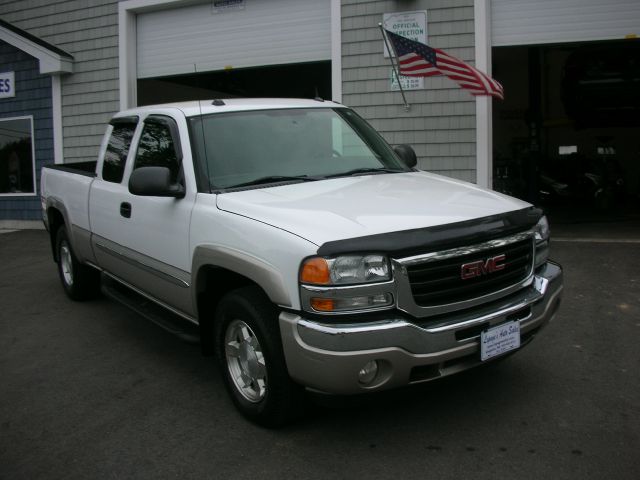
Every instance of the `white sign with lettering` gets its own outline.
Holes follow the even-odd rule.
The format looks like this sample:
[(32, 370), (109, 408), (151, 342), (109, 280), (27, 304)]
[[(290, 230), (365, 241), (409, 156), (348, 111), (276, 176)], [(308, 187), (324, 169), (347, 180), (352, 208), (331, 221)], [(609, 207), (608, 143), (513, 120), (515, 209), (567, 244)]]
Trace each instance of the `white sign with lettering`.
[[(427, 45), (427, 10), (420, 11), (416, 11), (389, 13), (383, 14), (383, 28), (399, 35)], [(388, 57), (389, 53), (383, 40), (383, 48), (384, 56)]]
[[(403, 90), (419, 90), (424, 88), (424, 77), (411, 77), (400, 75), (400, 79)], [(391, 91), (399, 91), (400, 87), (394, 71), (392, 68), (391, 73)]]
[(14, 72), (4, 72), (0, 74), (0, 98), (6, 98), (15, 97), (15, 81)]

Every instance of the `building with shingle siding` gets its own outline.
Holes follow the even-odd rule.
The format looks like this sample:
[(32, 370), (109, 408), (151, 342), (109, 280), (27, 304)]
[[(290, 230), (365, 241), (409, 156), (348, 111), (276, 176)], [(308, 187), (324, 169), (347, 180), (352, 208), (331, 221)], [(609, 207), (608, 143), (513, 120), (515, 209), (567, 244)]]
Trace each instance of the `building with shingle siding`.
[(425, 82), (428, 88), (406, 91), (406, 99), (412, 108), (406, 112), (399, 92), (390, 90), (390, 61), (382, 56), (382, 39), (378, 25), (385, 13), (406, 10), (410, 11), (423, 10), (427, 11), (428, 42), (463, 60), (474, 62), (474, 1), (470, 0), (408, 2), (343, 0), (342, 5), (342, 102), (356, 109), (363, 116), (392, 144), (411, 144), (419, 159), (419, 168), (474, 182), (476, 178), (475, 118), (476, 102), (472, 96), (444, 77), (433, 78)]
[(5, 22), (0, 20), (0, 59), (2, 59), (0, 71), (0, 221), (29, 222), (42, 218), (38, 194), (41, 166), (54, 161), (53, 77), (67, 69), (71, 58), (67, 53)]
[[(486, 186), (492, 186), (495, 159), (499, 159), (500, 182), (527, 184), (530, 192), (537, 190), (535, 172), (543, 158), (556, 158), (559, 146), (568, 144), (587, 152), (600, 148), (593, 139), (606, 136), (616, 138), (618, 151), (638, 151), (634, 134), (600, 125), (581, 133), (563, 107), (567, 95), (559, 95), (563, 69), (572, 52), (597, 44), (606, 47), (627, 38), (626, 48), (638, 44), (635, 38), (640, 32), (640, 3), (627, 0), (561, 0), (173, 0), (0, 0), (0, 73), (15, 73), (15, 97), (2, 97), (2, 75), (0, 79), (0, 121), (15, 118), (27, 128), (25, 118), (32, 119), (33, 177), (29, 192), (8, 191), (9, 166), (17, 162), (1, 156), (0, 160), (0, 222), (39, 219), (37, 192), (40, 168), (47, 163), (71, 163), (96, 159), (106, 124), (119, 109), (154, 103), (239, 96), (327, 97), (353, 107), (392, 144), (412, 144), (417, 154), (419, 168)], [(383, 41), (378, 24), (388, 18), (405, 18), (405, 25), (424, 17), (424, 33), (411, 26), (408, 35), (418, 32), (423, 41), (476, 66), (505, 84), (505, 102), (472, 96), (445, 77), (429, 77), (405, 91), (408, 109), (394, 83), (391, 65), (383, 53)], [(630, 163), (629, 186), (640, 172)], [(503, 189), (518, 194), (516, 187), (508, 186)], [(392, 20), (386, 27), (395, 30)]]
[(49, 76), (40, 74), (37, 60), (9, 44), (0, 43), (0, 56), (4, 59), (3, 68), (14, 73), (14, 80), (21, 87), (14, 97), (4, 99), (0, 104), (0, 118), (12, 120), (0, 123), (0, 136), (5, 139), (4, 148), (7, 156), (14, 153), (13, 145), (22, 138), (23, 134), (15, 131), (14, 122), (21, 121), (29, 127), (33, 126), (33, 134), (34, 142), (28, 141), (26, 151), (21, 152), (19, 156), (29, 156), (17, 165), (22, 172), (16, 174), (12, 165), (9, 169), (8, 160), (2, 164), (0, 190), (3, 194), (15, 193), (0, 203), (0, 219), (32, 220), (41, 218), (39, 198), (27, 194), (37, 192), (38, 177), (33, 182), (34, 172), (38, 172), (42, 165), (53, 161), (53, 140), (51, 90), (51, 80)]

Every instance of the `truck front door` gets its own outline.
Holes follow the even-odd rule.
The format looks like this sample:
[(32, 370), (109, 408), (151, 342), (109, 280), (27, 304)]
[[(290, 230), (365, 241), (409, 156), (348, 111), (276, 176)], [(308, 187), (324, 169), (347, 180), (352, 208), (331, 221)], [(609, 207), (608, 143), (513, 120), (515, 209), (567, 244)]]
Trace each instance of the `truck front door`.
[[(191, 263), (189, 248), (189, 224), (196, 193), (195, 185), (186, 179), (194, 179), (191, 156), (189, 148), (182, 149), (180, 138), (188, 138), (186, 123), (167, 115), (148, 115), (139, 125), (134, 140), (135, 150), (129, 153), (126, 171), (122, 183), (98, 182), (92, 193), (90, 204), (93, 231), (95, 235), (94, 250), (101, 265), (110, 273), (144, 293), (181, 313), (193, 316), (193, 308), (190, 295)], [(133, 195), (128, 189), (128, 178), (135, 169), (149, 166), (159, 166), (169, 168), (173, 182), (182, 184), (186, 192), (184, 198)]]

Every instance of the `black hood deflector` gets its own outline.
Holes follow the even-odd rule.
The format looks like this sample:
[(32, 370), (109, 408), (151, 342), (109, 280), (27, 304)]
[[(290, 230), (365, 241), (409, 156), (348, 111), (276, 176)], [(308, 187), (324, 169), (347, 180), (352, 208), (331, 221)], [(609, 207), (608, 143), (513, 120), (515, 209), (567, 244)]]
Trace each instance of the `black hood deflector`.
[(529, 229), (536, 225), (543, 214), (542, 210), (534, 207), (529, 207), (524, 209), (460, 222), (429, 227), (360, 237), (328, 242), (320, 246), (317, 252), (319, 256), (332, 256), (349, 253), (364, 252), (374, 252), (387, 254), (397, 258), (473, 244), (498, 238)]

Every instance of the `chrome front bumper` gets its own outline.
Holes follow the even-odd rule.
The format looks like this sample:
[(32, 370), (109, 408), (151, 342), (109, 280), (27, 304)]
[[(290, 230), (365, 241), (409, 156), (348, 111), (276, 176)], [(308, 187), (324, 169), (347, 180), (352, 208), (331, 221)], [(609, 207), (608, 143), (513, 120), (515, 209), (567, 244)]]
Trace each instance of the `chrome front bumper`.
[[(390, 313), (388, 318), (366, 323), (319, 323), (291, 313), (282, 312), (279, 318), (285, 356), (289, 373), (294, 380), (310, 389), (333, 394), (352, 394), (391, 388), (431, 380), (455, 373), (480, 364), (479, 339), (481, 330), (509, 321), (519, 320), (522, 345), (528, 343), (539, 330), (553, 318), (559, 306), (563, 285), (562, 268), (550, 261), (536, 271), (530, 286), (500, 300), (461, 312), (409, 321), (400, 315)], [(366, 363), (375, 359), (379, 364), (378, 374), (370, 384), (362, 385), (358, 379), (358, 373)]]

